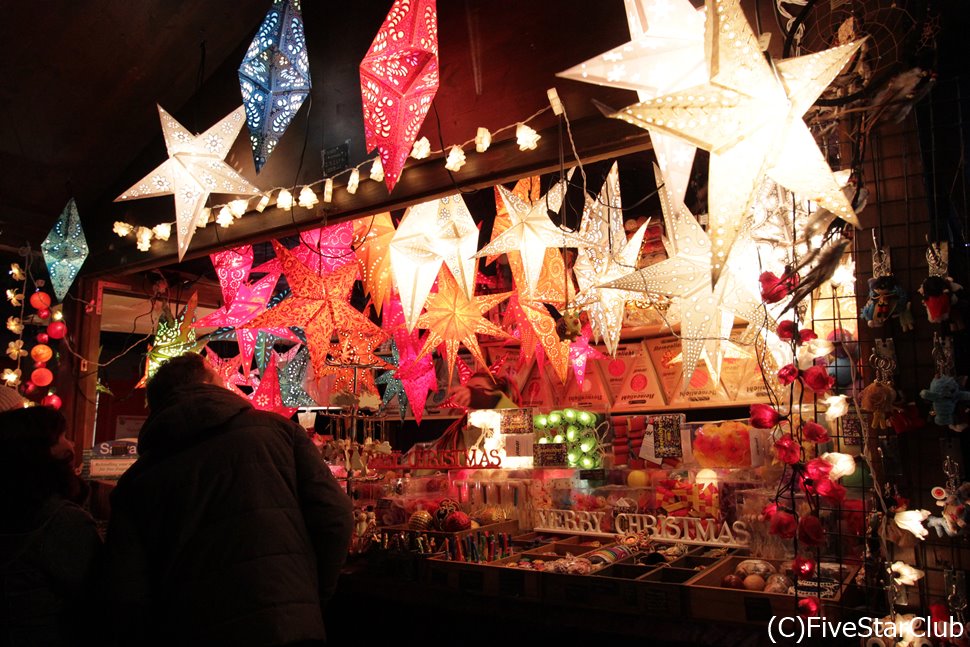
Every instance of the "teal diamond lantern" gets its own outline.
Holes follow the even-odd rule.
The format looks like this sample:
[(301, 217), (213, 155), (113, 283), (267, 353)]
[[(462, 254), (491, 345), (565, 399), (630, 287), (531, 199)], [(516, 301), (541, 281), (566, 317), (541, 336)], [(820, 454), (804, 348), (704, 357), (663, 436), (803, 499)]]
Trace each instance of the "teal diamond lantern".
[(75, 200), (71, 198), (41, 246), (50, 277), (53, 290), (59, 301), (64, 299), (89, 253), (89, 248), (85, 238)]

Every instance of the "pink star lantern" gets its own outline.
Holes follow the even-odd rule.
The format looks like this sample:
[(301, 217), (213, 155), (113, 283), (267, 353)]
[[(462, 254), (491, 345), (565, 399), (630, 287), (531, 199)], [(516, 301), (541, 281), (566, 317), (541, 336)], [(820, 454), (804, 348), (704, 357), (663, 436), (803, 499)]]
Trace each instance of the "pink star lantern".
[(439, 76), (436, 0), (395, 0), (385, 20), (360, 64), (361, 89), (367, 151), (378, 149), (384, 170), (388, 192), (392, 191), (402, 171), (438, 88)]
[(277, 369), (277, 364), (280, 356), (273, 350), (271, 359), (263, 370), (257, 386), (250, 396), (250, 400), (256, 409), (274, 412), (287, 418), (291, 417), (297, 408), (288, 407), (283, 404)]
[(592, 336), (592, 331), (589, 325), (584, 325), (580, 336), (570, 344), (569, 357), (577, 383), (580, 387), (584, 384), (587, 362), (590, 359), (605, 359), (606, 356), (601, 352), (597, 350), (589, 343)]
[(240, 286), (233, 300), (209, 315), (193, 323), (193, 327), (236, 327), (237, 342), (240, 348), (242, 365), (247, 367), (251, 365), (259, 330), (280, 338), (296, 342), (301, 341), (288, 327), (280, 326), (265, 328), (246, 328), (245, 326), (264, 311), (279, 278), (279, 274), (269, 274), (253, 284), (246, 283)]
[(224, 303), (232, 303), (239, 289), (248, 278), (254, 259), (254, 252), (251, 244), (231, 249), (210, 255), (210, 259), (216, 271), (222, 292)]
[(420, 424), (429, 392), (437, 391), (437, 378), (432, 357), (431, 355), (417, 356), (425, 341), (417, 331), (408, 332), (405, 325), (402, 305), (399, 298), (395, 296), (388, 301), (384, 309), (383, 327), (391, 332), (399, 354), (399, 362), (394, 377), (400, 381), (407, 397), (416, 422)]
[(243, 385), (249, 385), (248, 377), (244, 375), (240, 372), (241, 364), (241, 356), (237, 355), (231, 358), (222, 358), (214, 351), (210, 348), (206, 346), (204, 358), (209, 367), (218, 375), (225, 387), (229, 390), (242, 394), (238, 386)]
[[(357, 260), (353, 250), (354, 234), (354, 224), (352, 220), (338, 224), (302, 232), (300, 236), (300, 243), (290, 251), (297, 259), (317, 274), (328, 273)], [(253, 271), (279, 274), (283, 270), (279, 256), (266, 262), (257, 267)]]

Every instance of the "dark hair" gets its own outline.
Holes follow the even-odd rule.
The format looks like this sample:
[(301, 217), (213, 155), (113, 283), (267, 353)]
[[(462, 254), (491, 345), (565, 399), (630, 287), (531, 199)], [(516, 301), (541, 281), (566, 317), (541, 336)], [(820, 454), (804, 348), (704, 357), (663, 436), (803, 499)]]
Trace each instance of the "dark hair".
[(0, 517), (0, 527), (21, 529), (27, 527), (42, 504), (50, 497), (56, 494), (73, 501), (83, 500), (86, 490), (85, 484), (74, 474), (72, 460), (55, 459), (51, 454), (51, 449), (66, 430), (66, 420), (60, 412), (48, 407), (37, 406), (0, 413), (0, 497), (4, 512)]
[(187, 353), (170, 360), (161, 365), (147, 384), (147, 401), (150, 410), (155, 411), (164, 406), (166, 402), (180, 386), (208, 383), (211, 378), (211, 373), (202, 356), (196, 353)]

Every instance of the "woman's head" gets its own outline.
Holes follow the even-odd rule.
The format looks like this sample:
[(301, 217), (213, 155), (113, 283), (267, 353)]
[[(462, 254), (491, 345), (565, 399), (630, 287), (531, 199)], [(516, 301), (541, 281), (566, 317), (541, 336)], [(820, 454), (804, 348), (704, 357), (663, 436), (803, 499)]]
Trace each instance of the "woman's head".
[(0, 489), (7, 508), (23, 514), (28, 514), (51, 495), (58, 494), (67, 498), (76, 498), (79, 492), (78, 481), (73, 471), (74, 445), (66, 436), (66, 420), (60, 412), (47, 407), (22, 408), (0, 413)]

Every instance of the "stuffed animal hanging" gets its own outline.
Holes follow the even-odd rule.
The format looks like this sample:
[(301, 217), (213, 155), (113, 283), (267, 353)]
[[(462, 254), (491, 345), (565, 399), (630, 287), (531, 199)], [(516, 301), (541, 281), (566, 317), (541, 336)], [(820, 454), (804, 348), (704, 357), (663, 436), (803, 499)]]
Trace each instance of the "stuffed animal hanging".
[(870, 292), (868, 300), (862, 311), (861, 315), (867, 322), (869, 327), (881, 329), (890, 318), (898, 318), (902, 331), (911, 330), (913, 326), (909, 300), (906, 292), (898, 283), (892, 274), (870, 278), (869, 283)]
[(970, 392), (961, 390), (960, 384), (952, 377), (944, 375), (933, 379), (929, 389), (920, 390), (920, 396), (924, 399), (933, 403), (933, 414), (935, 424), (942, 426), (948, 425), (956, 431), (962, 431), (967, 425), (954, 423), (954, 416), (958, 402), (970, 402)]
[(867, 386), (860, 394), (860, 401), (862, 409), (871, 413), (871, 427), (875, 429), (886, 429), (890, 427), (889, 418), (895, 410), (896, 391), (891, 385), (877, 380)]
[(936, 501), (936, 505), (943, 508), (941, 515), (930, 517), (927, 523), (927, 527), (935, 530), (938, 537), (946, 536), (954, 536), (965, 532), (970, 518), (970, 483), (965, 482), (954, 491), (949, 491), (941, 487), (934, 488), (932, 494)]
[(919, 290), (922, 300), (927, 312), (928, 320), (932, 323), (940, 323), (951, 320), (951, 329), (957, 330), (963, 328), (963, 323), (953, 305), (958, 303), (962, 290), (962, 286), (958, 284), (949, 276), (942, 276), (935, 275), (925, 278)]

